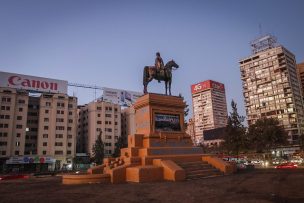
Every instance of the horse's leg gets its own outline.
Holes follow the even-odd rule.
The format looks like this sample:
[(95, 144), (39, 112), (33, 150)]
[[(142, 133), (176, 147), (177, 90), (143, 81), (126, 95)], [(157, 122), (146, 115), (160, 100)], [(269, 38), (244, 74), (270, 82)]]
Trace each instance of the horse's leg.
[(167, 96), (167, 81), (165, 81), (165, 93)]
[(171, 97), (171, 78), (169, 81), (169, 94)]

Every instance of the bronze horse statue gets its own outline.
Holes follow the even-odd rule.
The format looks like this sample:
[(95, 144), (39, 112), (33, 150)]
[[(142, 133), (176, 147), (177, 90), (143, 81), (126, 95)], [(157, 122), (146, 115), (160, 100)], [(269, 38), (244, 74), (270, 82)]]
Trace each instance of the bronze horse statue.
[(169, 87), (169, 95), (171, 95), (171, 91), (172, 73), (172, 69), (175, 68), (175, 69), (179, 68), (178, 64), (176, 64), (174, 60), (170, 60), (164, 67), (164, 69), (162, 69), (158, 72), (154, 66), (145, 66), (144, 69), (143, 76), (144, 94), (146, 94), (148, 93), (147, 89), (148, 83), (154, 79), (158, 80), (163, 81), (165, 82), (166, 96), (167, 94), (167, 90)]

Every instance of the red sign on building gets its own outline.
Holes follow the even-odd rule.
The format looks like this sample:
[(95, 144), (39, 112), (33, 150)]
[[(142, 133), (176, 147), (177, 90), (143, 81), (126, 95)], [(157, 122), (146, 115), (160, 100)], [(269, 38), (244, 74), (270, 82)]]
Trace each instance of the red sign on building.
[(204, 81), (193, 85), (191, 85), (191, 90), (192, 94), (193, 94), (203, 91), (207, 89), (216, 89), (220, 90), (225, 91), (225, 89), (224, 84), (210, 80), (206, 80), (208, 81)]

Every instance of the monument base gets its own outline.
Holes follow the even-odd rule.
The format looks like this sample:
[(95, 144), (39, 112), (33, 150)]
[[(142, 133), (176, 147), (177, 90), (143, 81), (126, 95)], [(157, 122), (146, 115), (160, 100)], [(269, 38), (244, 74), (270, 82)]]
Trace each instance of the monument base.
[(134, 105), (135, 112), (136, 134), (128, 136), (128, 148), (121, 149), (121, 158), (110, 158), (104, 159), (103, 169), (103, 173), (110, 175), (112, 183), (137, 182), (150, 182), (166, 180), (173, 181), (181, 181), (187, 178), (198, 178), (216, 174), (231, 173), (235, 172), (235, 166), (213, 156), (204, 154), (202, 148), (193, 146), (190, 136), (185, 133), (184, 124), (184, 112), (185, 104), (181, 97), (170, 96), (155, 94), (146, 94), (138, 99)]

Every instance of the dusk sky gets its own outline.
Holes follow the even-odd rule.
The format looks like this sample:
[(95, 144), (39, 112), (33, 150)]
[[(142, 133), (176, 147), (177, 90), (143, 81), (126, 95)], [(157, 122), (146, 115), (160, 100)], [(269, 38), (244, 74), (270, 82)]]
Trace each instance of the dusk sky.
[[(240, 114), (245, 115), (239, 66), (237, 61), (251, 54), (250, 42), (260, 35), (269, 33), (276, 36), (279, 43), (295, 54), (298, 63), (304, 62), (304, 0), (265, 0), (195, 1), (191, 0), (179, 1), (152, 1), (144, 0), (134, 1), (130, 0), (126, 1), (60, 0), (0, 0), (0, 70), (4, 71), (64, 80), (71, 82), (115, 88), (141, 92), (143, 88), (142, 81), (144, 66), (154, 64), (155, 52), (159, 51), (165, 63), (172, 58), (179, 64), (180, 68), (173, 73), (172, 93), (176, 96), (180, 93), (185, 96), (187, 102), (192, 107), (190, 85), (205, 80), (211, 79), (225, 84), (228, 109), (230, 111), (230, 103), (232, 99), (236, 100)], [(94, 100), (94, 90), (70, 87), (68, 94), (78, 96), (80, 105)], [(148, 86), (150, 92), (164, 93), (164, 84), (153, 81)]]

